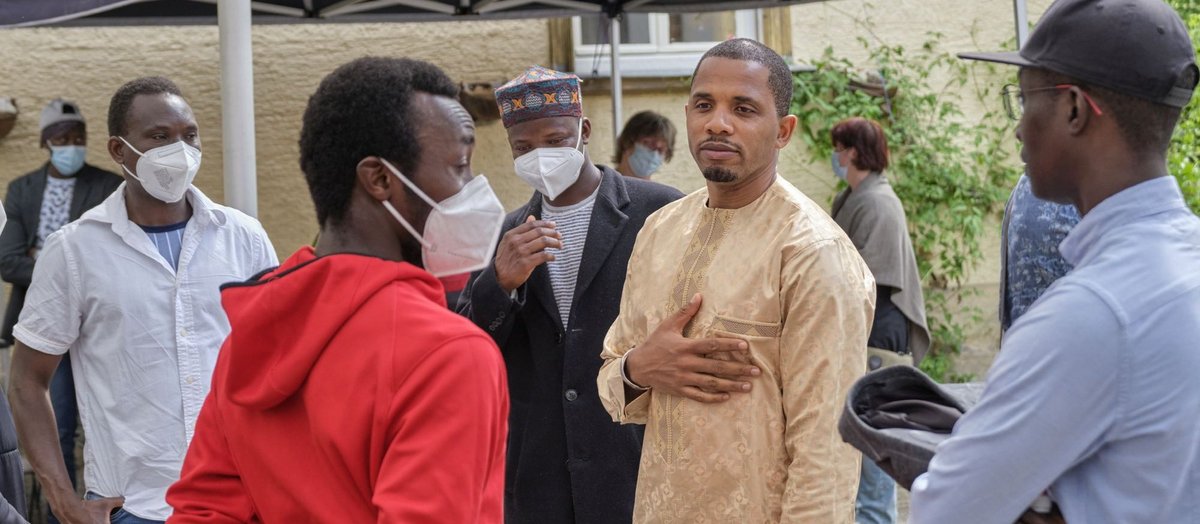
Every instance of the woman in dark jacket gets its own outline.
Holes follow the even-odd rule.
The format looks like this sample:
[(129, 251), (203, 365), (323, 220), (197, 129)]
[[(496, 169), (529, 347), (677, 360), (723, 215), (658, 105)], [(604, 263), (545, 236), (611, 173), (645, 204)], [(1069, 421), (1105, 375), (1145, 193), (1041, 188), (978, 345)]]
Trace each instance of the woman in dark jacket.
[[(852, 118), (836, 124), (830, 133), (834, 149), (832, 160), (833, 172), (849, 186), (834, 199), (832, 217), (845, 231), (874, 275), (877, 285), (876, 308), (871, 331), (868, 338), (868, 365), (871, 370), (890, 365), (919, 363), (930, 343), (920, 278), (903, 208), (884, 173), (889, 164), (886, 135), (878, 123), (861, 118)], [(856, 506), (856, 521), (861, 524), (894, 524), (896, 520), (895, 482), (869, 459), (864, 459)]]

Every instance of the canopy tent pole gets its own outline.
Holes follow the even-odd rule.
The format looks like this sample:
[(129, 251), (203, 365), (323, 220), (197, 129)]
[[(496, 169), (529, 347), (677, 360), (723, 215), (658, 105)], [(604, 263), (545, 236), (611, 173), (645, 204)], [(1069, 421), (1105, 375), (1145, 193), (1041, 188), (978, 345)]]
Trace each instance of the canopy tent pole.
[(610, 17), (611, 32), (610, 45), (611, 56), (610, 61), (611, 70), (610, 74), (612, 94), (613, 129), (614, 151), (617, 147), (623, 123), (622, 114), (622, 87), (620, 61), (621, 27), (621, 21), (619, 16)]
[(224, 162), (224, 188), (226, 204), (257, 218), (256, 164), (252, 50), (251, 45), (251, 0), (218, 0), (218, 15), (220, 50), (221, 102)]
[(1018, 49), (1022, 48), (1028, 39), (1029, 28), (1028, 27), (1028, 13), (1026, 0), (1014, 0), (1014, 13), (1016, 28), (1017, 41)]

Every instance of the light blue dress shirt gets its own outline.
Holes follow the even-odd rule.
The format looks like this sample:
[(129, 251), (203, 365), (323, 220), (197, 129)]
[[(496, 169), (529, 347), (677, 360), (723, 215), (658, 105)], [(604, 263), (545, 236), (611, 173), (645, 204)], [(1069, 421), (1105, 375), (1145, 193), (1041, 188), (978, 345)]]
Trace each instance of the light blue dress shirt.
[(940, 445), (927, 473), (913, 485), (910, 519), (914, 523), (1010, 524), (1047, 488), (1070, 523), (1200, 523), (1200, 220), (1187, 209), (1175, 178), (1161, 177), (1136, 185), (1106, 199), (1087, 214), (1060, 245), (1061, 253), (1075, 269), (1059, 280), (1012, 326), (990, 371), (983, 398), (956, 424), (952, 437)]

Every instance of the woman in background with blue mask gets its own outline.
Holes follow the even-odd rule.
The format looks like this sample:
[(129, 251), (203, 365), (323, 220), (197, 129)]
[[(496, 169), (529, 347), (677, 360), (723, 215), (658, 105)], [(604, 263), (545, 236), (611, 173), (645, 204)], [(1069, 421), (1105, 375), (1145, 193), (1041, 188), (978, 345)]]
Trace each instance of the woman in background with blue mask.
[(648, 179), (665, 163), (670, 161), (673, 155), (676, 132), (675, 126), (665, 117), (652, 111), (643, 111), (634, 115), (627, 123), (618, 140), (617, 149), (614, 160), (617, 164), (617, 171), (626, 176)]
[[(886, 135), (879, 123), (861, 118), (850, 118), (835, 125), (830, 133), (834, 149), (831, 160), (833, 174), (849, 186), (834, 198), (831, 215), (850, 238), (876, 279), (877, 292), (874, 319), (868, 339), (868, 369), (872, 370), (896, 364), (915, 365), (922, 358), (930, 343), (920, 279), (903, 208), (884, 173), (890, 162)], [(895, 481), (864, 456), (856, 505), (856, 523), (861, 524), (892, 524), (897, 521)]]

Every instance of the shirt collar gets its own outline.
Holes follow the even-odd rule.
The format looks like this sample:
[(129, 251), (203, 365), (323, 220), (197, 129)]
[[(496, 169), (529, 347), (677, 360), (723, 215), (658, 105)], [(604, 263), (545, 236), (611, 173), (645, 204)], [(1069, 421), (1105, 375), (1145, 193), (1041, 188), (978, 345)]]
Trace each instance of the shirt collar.
[(597, 186), (592, 193), (579, 202), (571, 205), (563, 206), (554, 206), (542, 195), (543, 201), (542, 206), (544, 210), (562, 214), (563, 213), (576, 210), (583, 207), (587, 206), (595, 201), (605, 180), (602, 178), (601, 182)]
[(1182, 193), (1175, 178), (1171, 176), (1163, 176), (1145, 181), (1116, 193), (1101, 202), (1085, 215), (1060, 244), (1059, 249), (1065, 260), (1076, 267), (1102, 237), (1105, 233), (1118, 226), (1134, 222), (1144, 217), (1172, 210), (1187, 209)]
[[(125, 193), (126, 183), (123, 182), (102, 204), (84, 214), (81, 219), (111, 224), (114, 231), (120, 234), (125, 230), (136, 226), (129, 219), (127, 211)], [(193, 212), (192, 217), (199, 226), (206, 226), (210, 224), (220, 227), (228, 223), (228, 218), (226, 214), (195, 186), (189, 186), (185, 196), (192, 206)]]
[(870, 172), (867, 176), (860, 181), (858, 186), (857, 191), (864, 191), (877, 185), (884, 185), (889, 183), (887, 181), (880, 172)]

